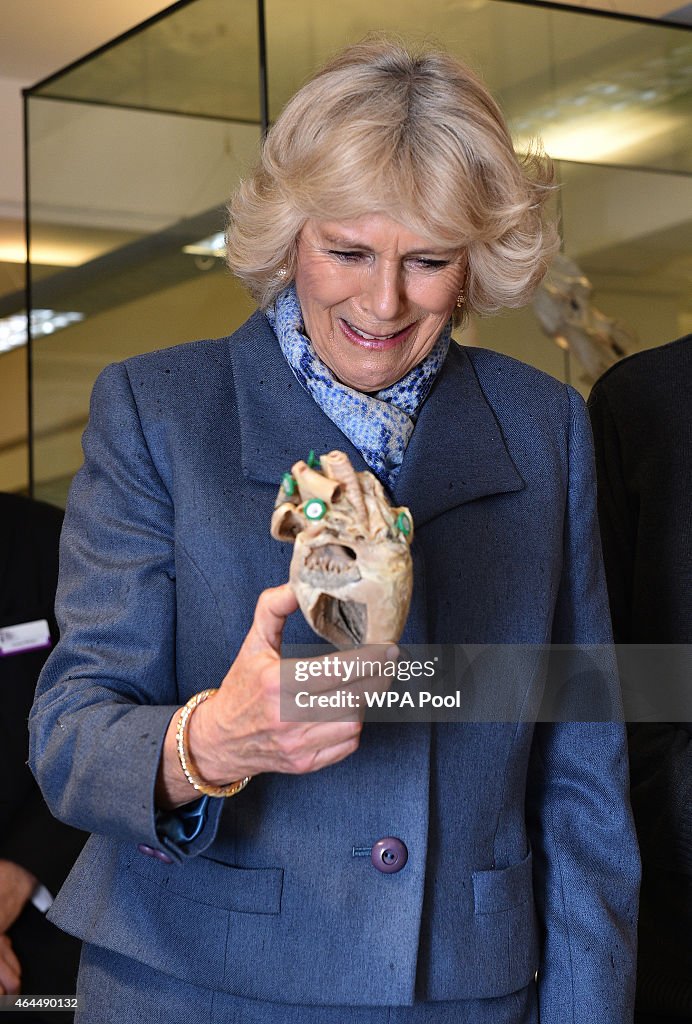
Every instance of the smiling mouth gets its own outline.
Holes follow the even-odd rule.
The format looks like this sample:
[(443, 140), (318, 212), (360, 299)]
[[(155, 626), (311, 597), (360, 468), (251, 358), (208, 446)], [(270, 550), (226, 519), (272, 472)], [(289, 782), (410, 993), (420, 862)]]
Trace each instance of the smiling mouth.
[(339, 323), (343, 333), (352, 342), (369, 348), (386, 349), (399, 344), (408, 337), (415, 325), (411, 324), (400, 330), (389, 334), (374, 335), (354, 326), (341, 317)]

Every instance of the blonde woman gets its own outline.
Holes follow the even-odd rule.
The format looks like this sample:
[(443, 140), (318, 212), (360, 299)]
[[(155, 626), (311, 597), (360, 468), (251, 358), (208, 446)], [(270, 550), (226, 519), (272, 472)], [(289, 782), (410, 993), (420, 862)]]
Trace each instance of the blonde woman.
[[(279, 711), (281, 644), (316, 641), (286, 584), (289, 553), (269, 538), (268, 525), (281, 475), (309, 451), (345, 450), (357, 470), (369, 469), (414, 518), (414, 596), (402, 642), (448, 644), (603, 643), (610, 637), (595, 518), (590, 436), (582, 401), (571, 389), (515, 360), (449, 343), (453, 320), (527, 302), (557, 243), (542, 214), (551, 181), (543, 163), (515, 155), (500, 109), (474, 74), (444, 52), (414, 53), (380, 40), (347, 49), (326, 66), (291, 100), (266, 139), (258, 166), (230, 203), (229, 264), (258, 300), (257, 313), (232, 337), (168, 349), (107, 368), (96, 384), (82, 468), (68, 504), (58, 609), (63, 639), (46, 666), (32, 720), (33, 766), (54, 813), (94, 834), (54, 906), (53, 920), (85, 941), (79, 984), (83, 1022), (220, 1021), (293, 1024), (537, 1024), (623, 1024), (630, 1019), (638, 864), (627, 798), (623, 730), (612, 724), (284, 722)], [(183, 732), (195, 774), (178, 757)]]

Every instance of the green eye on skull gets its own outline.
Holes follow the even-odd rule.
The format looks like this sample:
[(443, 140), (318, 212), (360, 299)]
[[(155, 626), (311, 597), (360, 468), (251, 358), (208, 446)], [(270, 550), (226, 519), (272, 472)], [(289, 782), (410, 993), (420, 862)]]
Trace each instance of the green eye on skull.
[(404, 536), (408, 537), (411, 532), (411, 521), (405, 512), (400, 512), (396, 519), (395, 526)]
[(326, 515), (327, 509), (325, 502), (320, 499), (315, 498), (308, 501), (303, 505), (303, 512), (307, 519), (313, 521), (317, 521), (321, 519)]

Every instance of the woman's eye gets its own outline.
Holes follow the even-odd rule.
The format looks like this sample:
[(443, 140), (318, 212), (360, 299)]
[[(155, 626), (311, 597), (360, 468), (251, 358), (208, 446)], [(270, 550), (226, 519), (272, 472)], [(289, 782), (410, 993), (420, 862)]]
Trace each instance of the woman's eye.
[(425, 270), (439, 270), (449, 265), (449, 261), (445, 260), (428, 258), (421, 258), (423, 257), (413, 260), (416, 266)]
[(358, 251), (329, 250), (329, 254), (341, 262), (346, 263), (350, 263), (357, 262), (363, 254)]

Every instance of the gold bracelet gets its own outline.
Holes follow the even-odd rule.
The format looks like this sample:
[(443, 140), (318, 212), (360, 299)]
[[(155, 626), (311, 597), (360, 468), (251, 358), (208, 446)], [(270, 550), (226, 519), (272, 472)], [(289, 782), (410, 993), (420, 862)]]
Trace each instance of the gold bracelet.
[(214, 786), (206, 784), (200, 777), (191, 757), (187, 741), (187, 729), (189, 721), (194, 710), (209, 697), (218, 691), (212, 688), (204, 690), (194, 695), (190, 699), (181, 710), (176, 730), (176, 742), (179, 761), (183, 772), (187, 780), (196, 791), (214, 797), (232, 797), (244, 789), (252, 777), (248, 776), (242, 779), (223, 786)]

